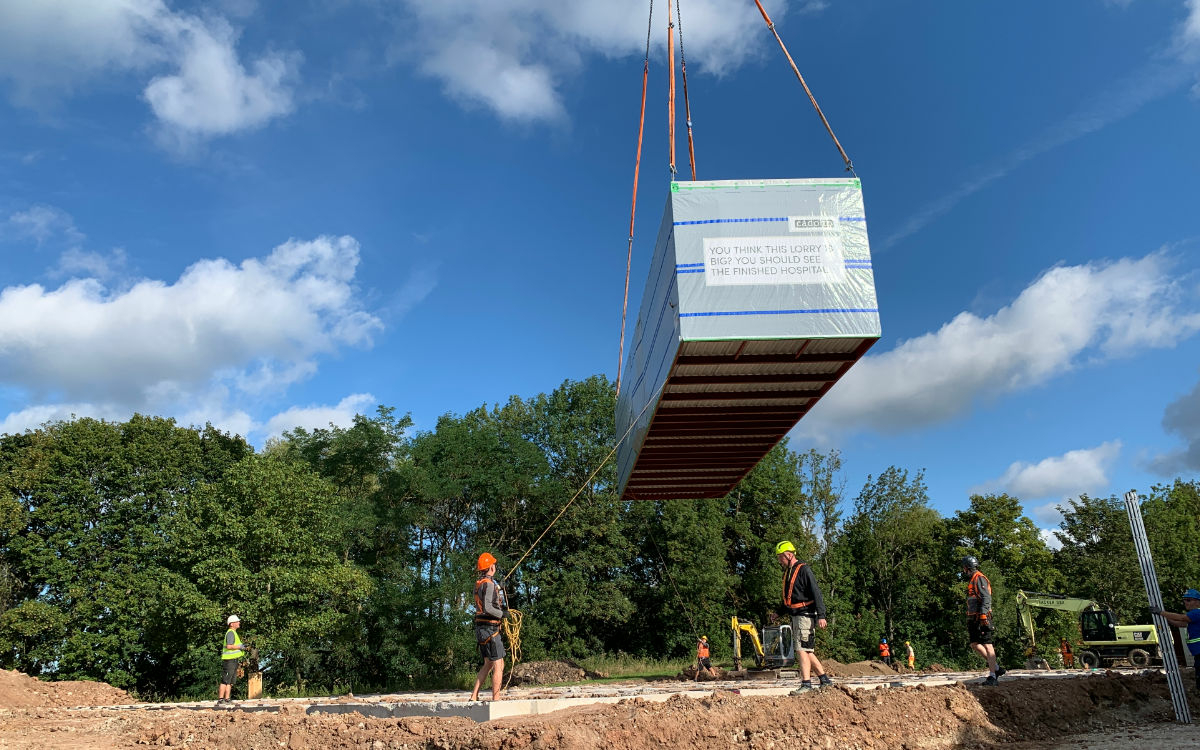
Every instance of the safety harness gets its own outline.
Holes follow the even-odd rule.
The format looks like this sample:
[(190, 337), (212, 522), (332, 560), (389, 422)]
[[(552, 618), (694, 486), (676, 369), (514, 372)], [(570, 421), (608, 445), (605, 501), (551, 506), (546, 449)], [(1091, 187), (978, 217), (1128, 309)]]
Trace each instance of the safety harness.
[[(967, 591), (968, 599), (978, 599), (981, 607), (982, 605), (982, 597), (977, 580), (982, 577), (990, 589), (990, 582), (981, 571), (976, 570), (972, 576), (968, 583)], [(976, 612), (968, 612), (968, 618), (976, 618), (983, 622), (987, 622), (990, 618), (990, 614), (978, 611)]]
[(807, 607), (813, 604), (813, 601), (792, 602), (796, 582), (800, 573), (801, 569), (805, 567), (806, 563), (796, 561), (790, 569), (785, 572), (783, 582), (783, 604), (787, 608), (794, 614)]
[(474, 592), (476, 612), (474, 619), (474, 625), (496, 628), (485, 640), (479, 641), (480, 645), (487, 643), (499, 633), (499, 626), (503, 620), (488, 615), (485, 609), (483, 601), (483, 593), (484, 584), (491, 582), (498, 588), (496, 596), (498, 599), (502, 591), (499, 584), (489, 577), (484, 577), (476, 581)]

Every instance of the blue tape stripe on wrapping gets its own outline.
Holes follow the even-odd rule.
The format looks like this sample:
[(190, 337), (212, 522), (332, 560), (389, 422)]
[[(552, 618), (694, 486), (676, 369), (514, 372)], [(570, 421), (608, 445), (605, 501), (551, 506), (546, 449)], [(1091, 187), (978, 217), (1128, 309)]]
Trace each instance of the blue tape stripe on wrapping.
[(749, 311), (721, 311), (686, 313), (680, 313), (679, 317), (725, 316), (746, 315), (771, 315), (794, 314), (818, 314), (841, 313), (878, 313), (878, 308), (824, 308), (819, 309), (773, 310)]
[(716, 219), (700, 220), (677, 221), (672, 224), (675, 226), (699, 225), (712, 224), (735, 223), (785, 222), (788, 221), (788, 217), (757, 217), (753, 218)]
[(676, 269), (703, 267), (705, 263), (688, 263), (684, 264), (677, 264)]
[[(788, 221), (788, 217), (754, 217), (752, 218), (716, 219), (679, 221), (673, 222), (673, 226), (703, 225), (708, 224), (737, 223), (752, 223)], [(840, 221), (866, 222), (865, 216), (845, 216), (837, 218)]]
[[(872, 269), (871, 261), (846, 261), (844, 265), (848, 269)], [(676, 274), (695, 273), (701, 273), (705, 270), (702, 264), (688, 264), (690, 265), (699, 266), (694, 268), (689, 267), (677, 266)]]

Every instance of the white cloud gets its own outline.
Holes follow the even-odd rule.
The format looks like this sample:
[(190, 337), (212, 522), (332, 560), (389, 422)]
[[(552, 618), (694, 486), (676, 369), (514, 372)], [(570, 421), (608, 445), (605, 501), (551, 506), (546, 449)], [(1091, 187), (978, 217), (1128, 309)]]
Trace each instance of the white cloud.
[(1200, 381), (1190, 392), (1173, 401), (1165, 408), (1162, 423), (1164, 430), (1183, 439), (1185, 444), (1183, 449), (1156, 457), (1150, 463), (1150, 468), (1161, 475), (1173, 475), (1188, 471), (1200, 471)]
[(115, 248), (107, 254), (83, 250), (77, 247), (72, 247), (62, 253), (58, 264), (50, 273), (55, 277), (85, 276), (106, 282), (124, 272), (128, 264), (128, 258), (123, 248)]
[(218, 382), (258, 393), (281, 388), (314, 370), (317, 357), (346, 346), (367, 345), (382, 323), (361, 308), (352, 282), (359, 260), (358, 243), (349, 236), (287, 241), (264, 258), (249, 258), (237, 266), (223, 259), (202, 260), (190, 266), (174, 283), (146, 279), (119, 293), (110, 293), (96, 279), (74, 279), (53, 290), (34, 284), (0, 289), (0, 382), (24, 390), (36, 401), (48, 397), (161, 411)]
[(15, 101), (34, 107), (95, 81), (113, 82), (115, 73), (139, 77), (156, 74), (143, 91), (165, 134), (178, 141), (190, 141), (260, 127), (268, 121), (293, 110), (291, 82), (298, 60), (297, 54), (266, 54), (244, 67), (235, 48), (238, 36), (224, 19), (214, 16), (196, 16), (170, 10), (162, 0), (37, 0), (0, 0), (0, 79), (10, 80)]
[(1013, 462), (1001, 476), (971, 489), (972, 495), (1000, 491), (1026, 500), (1053, 497), (1077, 496), (1081, 494), (1096, 495), (1109, 487), (1109, 470), (1120, 454), (1122, 443), (1116, 440), (1106, 442), (1093, 448), (1070, 451), (1062, 455), (1046, 458), (1036, 463)]
[(85, 236), (77, 228), (71, 215), (55, 206), (35, 205), (25, 210), (14, 213), (0, 225), (0, 239), (9, 240), (32, 240), (38, 245), (61, 243), (73, 248), (84, 242)]
[(816, 434), (864, 428), (896, 433), (950, 420), (970, 410), (981, 399), (1036, 386), (1087, 362), (1128, 356), (1146, 348), (1169, 348), (1200, 330), (1200, 305), (1183, 285), (1166, 254), (1159, 252), (1142, 258), (1053, 268), (1032, 283), (1010, 304), (987, 318), (963, 312), (934, 332), (901, 342), (892, 351), (860, 360), (802, 423), (799, 429)]
[(287, 83), (296, 69), (298, 57), (291, 55), (267, 55), (255, 61), (250, 75), (238, 59), (234, 46), (235, 34), (228, 24), (218, 21), (203, 23), (189, 19), (180, 23), (177, 35), (179, 41), (178, 74), (155, 77), (146, 87), (144, 95), (160, 122), (175, 136), (198, 137), (221, 135), (259, 127), (275, 117), (290, 113), (293, 108), (292, 93)]
[(350, 394), (335, 405), (315, 405), (304, 407), (293, 407), (270, 418), (263, 429), (267, 437), (274, 437), (297, 427), (302, 427), (306, 429), (327, 428), (332, 424), (341, 427), (348, 427), (352, 425), (354, 417), (358, 414), (365, 414), (378, 403), (373, 395), (368, 393)]
[[(504, 119), (516, 121), (552, 120), (563, 115), (561, 91), (578, 71), (583, 57), (590, 54), (614, 57), (644, 54), (648, 6), (639, 0), (578, 0), (563, 3), (552, 0), (442, 0), (438, 2), (403, 0), (411, 18), (400, 31), (395, 55), (416, 61), (422, 71), (440, 80), (449, 95), (469, 103), (485, 106)], [(753, 5), (737, 0), (691, 0), (683, 6), (682, 30), (689, 71), (728, 72), (771, 47), (764, 43), (765, 25)], [(817, 13), (827, 5), (823, 0), (775, 2), (772, 15), (777, 24), (792, 10), (802, 13)], [(666, 21), (663, 3), (656, 8), (650, 43), (658, 50), (666, 44)]]
[(133, 413), (116, 407), (84, 403), (52, 404), (32, 406), (10, 413), (0, 420), (0, 434), (20, 434), (27, 430), (34, 430), (44, 423), (51, 421), (68, 420), (75, 416), (86, 416), (99, 419), (126, 420)]

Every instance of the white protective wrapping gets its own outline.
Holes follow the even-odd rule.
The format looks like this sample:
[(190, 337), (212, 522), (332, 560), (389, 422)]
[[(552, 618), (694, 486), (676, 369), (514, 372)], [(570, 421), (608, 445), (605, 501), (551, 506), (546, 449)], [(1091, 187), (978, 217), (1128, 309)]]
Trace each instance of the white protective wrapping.
[(790, 179), (681, 182), (672, 183), (642, 299), (633, 339), (625, 366), (617, 409), (617, 436), (623, 435), (636, 418), (637, 423), (618, 451), (619, 486), (624, 490), (682, 341), (742, 341), (780, 339), (878, 338), (881, 332), (859, 179)]

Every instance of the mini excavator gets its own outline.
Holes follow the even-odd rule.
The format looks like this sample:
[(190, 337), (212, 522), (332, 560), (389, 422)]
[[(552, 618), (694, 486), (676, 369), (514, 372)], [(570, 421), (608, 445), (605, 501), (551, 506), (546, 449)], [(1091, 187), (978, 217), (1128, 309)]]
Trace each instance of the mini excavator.
[(731, 622), (734, 671), (740, 671), (742, 667), (742, 635), (748, 635), (754, 648), (753, 655), (755, 669), (775, 669), (791, 666), (795, 664), (794, 644), (791, 625), (785, 624), (763, 627), (761, 640), (758, 631), (753, 622), (742, 620), (733, 615)]

